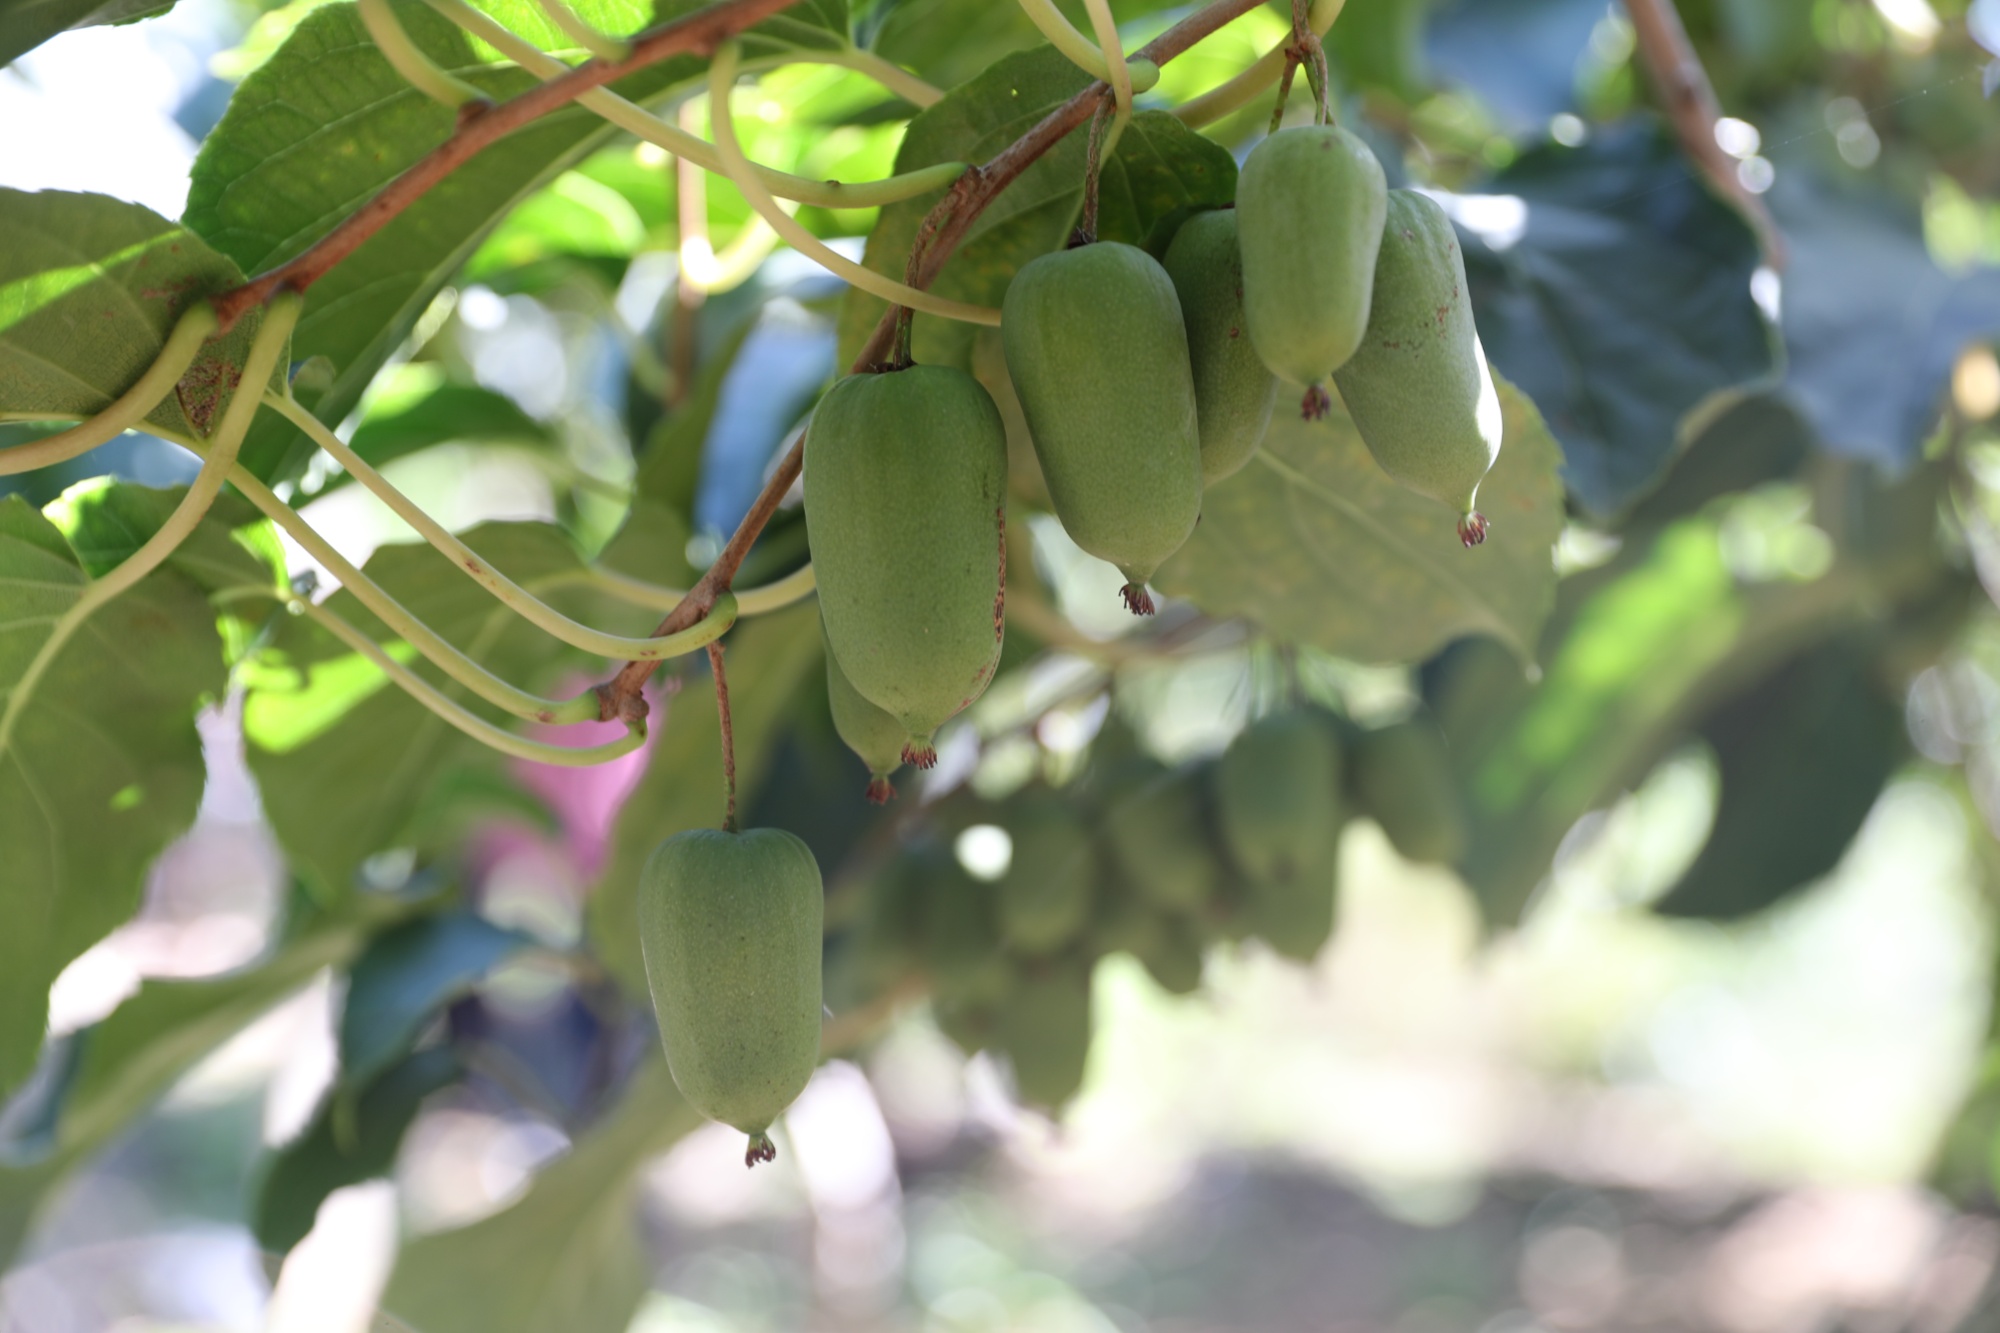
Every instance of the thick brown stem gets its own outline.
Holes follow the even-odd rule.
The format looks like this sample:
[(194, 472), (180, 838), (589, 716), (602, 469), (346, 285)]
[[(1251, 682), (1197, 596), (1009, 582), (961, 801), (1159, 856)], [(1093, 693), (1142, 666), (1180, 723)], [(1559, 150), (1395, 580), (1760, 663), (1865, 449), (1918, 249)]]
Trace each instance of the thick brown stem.
[(282, 287), (304, 291), (462, 164), (489, 145), (592, 90), (680, 53), (711, 56), (722, 43), (798, 0), (724, 0), (634, 38), (627, 58), (616, 62), (591, 60), (504, 103), (464, 116), (451, 138), (406, 170), (302, 254), (213, 300), (223, 331)]
[[(986, 163), (966, 171), (927, 216), (918, 234), (933, 237), (909, 280), (912, 286), (928, 287), (982, 211), (1033, 163), (1091, 117), (1112, 90), (1099, 80), (1086, 87)], [(657, 636), (671, 633), (702, 620), (730, 584), (749, 550), (801, 472), (804, 442), (803, 436), (785, 454), (717, 560), (655, 631)], [(1163, 65), (1225, 25), (1259, 6), (1262, 0), (1216, 0), (1144, 46), (1131, 57)], [(611, 681), (599, 687), (601, 717), (640, 722), (647, 716), (642, 690), (658, 662), (628, 662)], [(884, 362), (894, 343), (899, 310), (890, 306), (850, 366), (858, 374)]]
[(1699, 165), (1717, 189), (1740, 207), (1757, 234), (1767, 264), (1781, 270), (1785, 261), (1785, 242), (1762, 197), (1743, 186), (1737, 161), (1719, 146), (1715, 132), (1721, 109), (1708, 77), (1688, 37), (1673, 0), (1626, 0), (1625, 6), (1634, 29), (1635, 46), (1659, 94), (1684, 151)]

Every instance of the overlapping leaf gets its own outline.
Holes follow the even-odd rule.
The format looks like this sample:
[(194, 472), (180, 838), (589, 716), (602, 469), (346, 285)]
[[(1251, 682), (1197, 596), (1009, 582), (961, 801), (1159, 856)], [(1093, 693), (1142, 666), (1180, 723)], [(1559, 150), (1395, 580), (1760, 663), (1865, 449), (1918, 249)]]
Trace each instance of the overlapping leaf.
[[(235, 264), (186, 229), (136, 204), (100, 195), (51, 191), (38, 193), (0, 189), (0, 353), (0, 419), (79, 418), (94, 414), (120, 395), (151, 366), (177, 318), (198, 299), (238, 285), (243, 277)], [(147, 418), (151, 426), (184, 437), (205, 437), (235, 386), (257, 320), (253, 317), (205, 347), (178, 386)]]
[(1775, 337), (1752, 299), (1750, 281), (1760, 261), (1755, 237), (1745, 222), (1692, 175), (1669, 135), (1646, 122), (1602, 131), (1581, 148), (1552, 145), (1529, 152), (1487, 187), (1488, 193), (1450, 202), (1460, 228), (1477, 326), (1492, 363), (1535, 401), (1564, 451), (1564, 480), (1586, 509), (1613, 515), (1644, 493), (1675, 456), (1687, 415), (1715, 396), (1773, 376), (1779, 363)]
[[(0, 912), (10, 924), (0, 935), (0, 1092), (12, 1088), (30, 1069), (42, 1039), (49, 985), (68, 962), (135, 911), (151, 860), (193, 820), (203, 784), (201, 750), (193, 719), (199, 703), (222, 692), (226, 675), (215, 618), (197, 582), (171, 564), (74, 625), (65, 642), (54, 638), (87, 589), (92, 573), (55, 524), (17, 497), (0, 498), (0, 848)], [(99, 565), (107, 548), (133, 536), (103, 516), (128, 520), (145, 507), (103, 504), (70, 513), (71, 526)]]
[(1500, 459), (1479, 490), (1479, 507), (1493, 521), (1489, 540), (1475, 551), (1461, 549), (1450, 509), (1396, 485), (1376, 464), (1339, 408), (1323, 423), (1307, 424), (1286, 413), (1274, 420), (1260, 452), (1244, 470), (1207, 493), (1196, 534), (1156, 575), (1156, 586), (1213, 614), (1246, 616), (1275, 636), (1361, 661), (1419, 661), (1453, 638), (1467, 634), (1493, 635), (1528, 660), (1553, 596), (1555, 577), (1550, 551), (1563, 522), (1559, 453), (1531, 403), (1503, 381), (1500, 386), (1507, 430)]

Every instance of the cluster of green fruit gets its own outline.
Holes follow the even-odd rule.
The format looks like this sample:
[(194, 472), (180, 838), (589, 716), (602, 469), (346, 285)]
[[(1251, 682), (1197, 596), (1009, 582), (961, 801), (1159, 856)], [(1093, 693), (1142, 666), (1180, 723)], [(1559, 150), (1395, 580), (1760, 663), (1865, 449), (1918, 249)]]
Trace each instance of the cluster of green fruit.
[[(1366, 731), (1318, 709), (1293, 709), (1265, 716), (1242, 732), (1220, 757), (1169, 768), (1135, 754), (1096, 764), (1062, 790), (1037, 784), (997, 804), (967, 798), (946, 802), (932, 828), (903, 847), (870, 884), (858, 931), (842, 955), (838, 983), (865, 997), (921, 976), (931, 990), (938, 1024), (967, 1054), (986, 1049), (1006, 1059), (1022, 1102), (1057, 1112), (1081, 1086), (1091, 1039), (1091, 975), (1097, 958), (1117, 952), (1133, 955), (1163, 989), (1178, 996), (1198, 989), (1209, 945), (1258, 937), (1282, 956), (1305, 962), (1315, 957), (1333, 930), (1339, 837), (1350, 814), (1375, 818), (1402, 854), (1413, 860), (1448, 863), (1461, 853), (1466, 832), (1442, 735), (1421, 716)], [(1006, 829), (1013, 849), (1005, 871), (989, 883), (970, 874), (953, 853), (952, 835), (980, 823)]]
[[(1263, 441), (1281, 377), (1303, 386), (1306, 416), (1325, 414), (1331, 377), (1369, 449), (1392, 478), (1456, 508), (1465, 544), (1483, 541), (1486, 521), (1472, 507), (1501, 442), (1500, 404), (1475, 331), (1458, 241), (1441, 207), (1417, 192), (1389, 189), (1372, 151), (1344, 129), (1316, 126), (1283, 130), (1260, 143), (1242, 170), (1235, 209), (1200, 214), (1183, 224), (1161, 263), (1133, 245), (1092, 241), (1034, 259), (1010, 282), (1001, 311), (1004, 354), (1055, 514), (1077, 546), (1121, 569), (1127, 606), (1141, 615), (1154, 609), (1145, 583), (1194, 531), (1205, 487), (1241, 469)], [(841, 733), (871, 766), (871, 797), (889, 798), (888, 774), (901, 762), (930, 765), (936, 727), (978, 697), (994, 673), (1004, 632), (1006, 437), (1001, 415), (972, 375), (947, 366), (907, 366), (843, 378), (816, 408), (805, 446), (805, 504)]]
[[(1389, 190), (1372, 152), (1346, 131), (1323, 125), (1279, 131), (1257, 147), (1242, 170), (1236, 207), (1189, 219), (1160, 262), (1136, 247), (1088, 239), (1023, 267), (1002, 302), (1003, 350), (1056, 516), (1079, 547), (1121, 569), (1128, 608), (1150, 614), (1146, 582), (1194, 531), (1205, 487), (1243, 467), (1263, 440), (1281, 376), (1305, 388), (1304, 414), (1324, 415), (1332, 377), (1365, 443), (1391, 477), (1457, 508), (1467, 546), (1484, 539), (1475, 492), (1500, 447), (1499, 404), (1475, 333), (1457, 240), (1441, 208), (1420, 194)], [(915, 850), (885, 883), (868, 954), (922, 966), (936, 986), (941, 1020), (964, 1046), (1005, 1051), (1026, 1100), (1057, 1109), (1079, 1085), (1090, 1036), (1089, 975), (1096, 956), (1121, 949), (1137, 956), (1169, 991), (1193, 990), (1210, 940), (1259, 936), (1285, 956), (1311, 958), (1332, 930), (1334, 864), (1347, 791), (1383, 822), (1368, 741), (1344, 782), (1338, 730), (1325, 714), (1285, 713), (1259, 720), (1215, 763), (1159, 773), (1139, 765), (1101, 784), (1095, 834), (1067, 794), (1016, 803), (1015, 864), (990, 894), (941, 848)], [(833, 720), (871, 772), (870, 799), (887, 801), (897, 764), (935, 764), (934, 732), (983, 693), (998, 665), (1005, 621), (1007, 447), (1003, 419), (984, 387), (959, 368), (901, 364), (838, 381), (815, 409), (805, 445), (805, 512), (818, 584)], [(663, 842), (643, 873), (639, 926), (652, 994), (675, 1082), (701, 1112), (749, 1134), (749, 1163), (775, 1154), (765, 1130), (808, 1081), (819, 1051), (822, 882), (810, 850), (786, 832), (686, 832)], [(1451, 786), (1434, 772), (1411, 784), (1404, 804), (1431, 810)]]

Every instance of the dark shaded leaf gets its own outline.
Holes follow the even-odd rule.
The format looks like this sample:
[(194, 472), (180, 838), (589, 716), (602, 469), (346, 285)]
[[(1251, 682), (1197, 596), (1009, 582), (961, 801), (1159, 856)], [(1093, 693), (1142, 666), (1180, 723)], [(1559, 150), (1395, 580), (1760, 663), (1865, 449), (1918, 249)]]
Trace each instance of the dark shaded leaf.
[(405, 1054), (426, 1023), (447, 1003), (468, 992), (480, 978), (511, 954), (533, 942), (467, 911), (451, 911), (414, 920), (377, 935), (351, 969), (339, 1031), (342, 1087), (350, 1090), (368, 1085)]

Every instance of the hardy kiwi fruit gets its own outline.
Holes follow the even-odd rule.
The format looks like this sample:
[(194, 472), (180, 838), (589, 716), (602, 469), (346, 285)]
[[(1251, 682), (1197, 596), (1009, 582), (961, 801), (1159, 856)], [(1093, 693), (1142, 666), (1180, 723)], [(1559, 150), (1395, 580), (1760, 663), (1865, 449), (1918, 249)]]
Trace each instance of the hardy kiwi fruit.
[(1003, 300), (1003, 347), (1056, 515), (1078, 547), (1117, 566), (1127, 579), (1122, 595), (1131, 611), (1148, 615), (1154, 608), (1145, 581), (1192, 533), (1201, 505), (1201, 452), (1195, 390), (1179, 299), (1165, 270), (1145, 252), (1129, 245), (1102, 241), (1036, 258), (1014, 277)]
[(1089, 833), (1075, 808), (1053, 792), (1044, 792), (1023, 802), (1007, 823), (1013, 844), (1012, 859), (998, 886), (998, 911), (1001, 933), (1007, 945), (1026, 954), (1047, 955), (1063, 947), (1079, 934), (1090, 916), (1096, 873), (1096, 859)]
[(995, 1019), (995, 1043), (1009, 1058), (1018, 1094), (1023, 1102), (1056, 1114), (1082, 1088), (1092, 1036), (1091, 963), (1079, 957), (1065, 957), (1025, 972)]
[(823, 887), (816, 861), (803, 841), (783, 830), (757, 829), (742, 833), (701, 828), (673, 835), (656, 849), (642, 871), (638, 903), (640, 939), (652, 999), (673, 1080), (697, 1111), (747, 1134), (746, 1166), (776, 1157), (767, 1127), (804, 1089), (818, 1062), (823, 1004), (821, 982)]
[(1340, 756), (1333, 729), (1323, 718), (1304, 710), (1288, 710), (1259, 719), (1239, 734), (1219, 761), (1215, 773), (1217, 819), (1226, 847), (1244, 876), (1243, 925), (1290, 958), (1311, 959), (1330, 932), (1339, 836), (1344, 817)]
[(1365, 143), (1340, 127), (1323, 125), (1287, 128), (1267, 137), (1248, 156), (1239, 178), (1236, 203), (1246, 320), (1253, 346), (1270, 370), (1308, 391), (1303, 405), (1307, 418), (1321, 417), (1330, 405), (1322, 382), (1356, 352), (1367, 328), (1385, 212), (1386, 182), (1380, 164)]
[(1467, 547), (1484, 541), (1487, 523), (1474, 509), (1479, 484), (1495, 460), (1502, 443), (1503, 413), (1475, 327), (1460, 246), (1448, 217), (1436, 202), (1411, 190), (1392, 191), (1374, 278), (1371, 311), (1363, 344), (1334, 375), (1341, 397), (1360, 435), (1383, 470), (1404, 486), (1449, 505), (1460, 515), (1459, 536)]
[(1111, 856), (1130, 890), (1143, 900), (1167, 911), (1190, 913), (1204, 909), (1216, 895), (1220, 882), (1220, 870), (1206, 834), (1207, 820), (1199, 771), (1183, 766), (1115, 799), (1108, 807), (1102, 827)]
[(989, 394), (967, 373), (950, 367), (915, 366), (889, 373), (851, 375), (835, 385), (816, 408), (805, 444), (805, 511), (827, 641), (843, 672), (861, 696), (897, 719), (907, 732), (902, 758), (923, 768), (935, 763), (934, 730), (984, 692), (997, 663), (1003, 634), (1006, 451), (1004, 427)]
[(1358, 812), (1374, 819), (1401, 855), (1412, 861), (1452, 865), (1463, 855), (1468, 837), (1467, 820), (1444, 736), (1426, 716), (1416, 716), (1376, 729), (1364, 731), (1354, 738), (1348, 765), (1348, 788)]
[(828, 642), (825, 651), (828, 696), (833, 722), (840, 737), (868, 768), (871, 777), (865, 793), (870, 802), (883, 805), (896, 796), (890, 776), (900, 763), (907, 732), (903, 723), (862, 696), (844, 674)]
[(1250, 343), (1243, 305), (1242, 265), (1235, 211), (1226, 210), (1201, 213), (1180, 226), (1163, 263), (1176, 288), (1187, 332), (1196, 397), (1204, 485), (1211, 485), (1241, 469), (1260, 445), (1274, 408), (1278, 381)]

